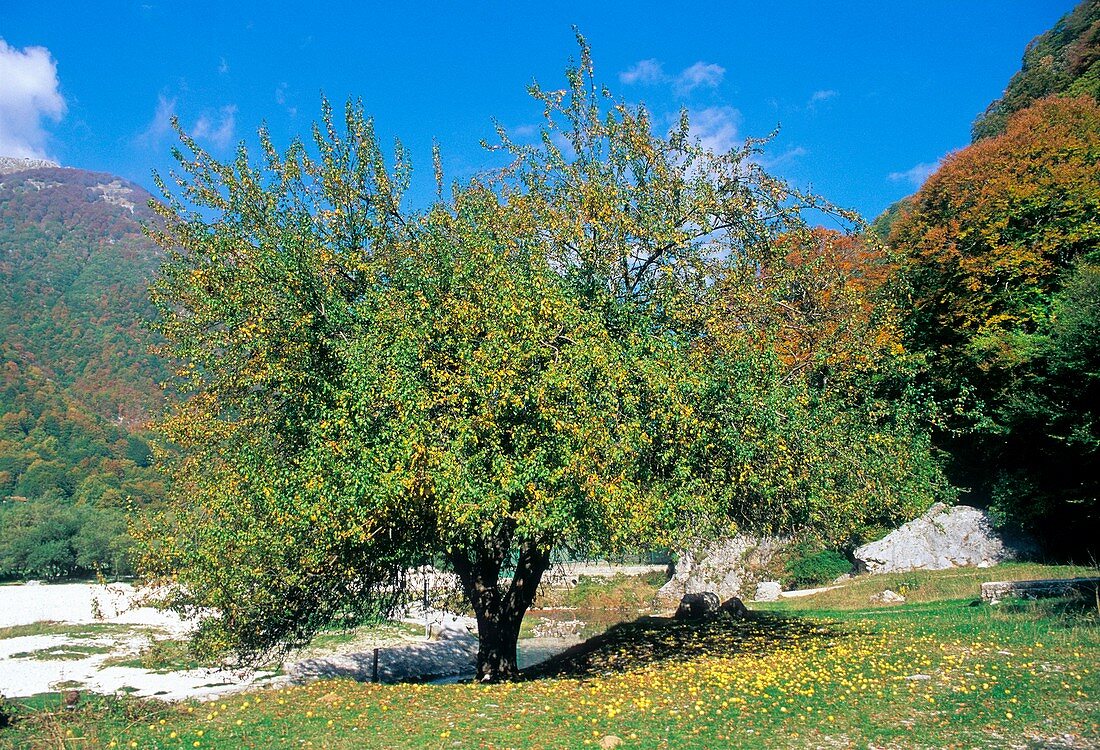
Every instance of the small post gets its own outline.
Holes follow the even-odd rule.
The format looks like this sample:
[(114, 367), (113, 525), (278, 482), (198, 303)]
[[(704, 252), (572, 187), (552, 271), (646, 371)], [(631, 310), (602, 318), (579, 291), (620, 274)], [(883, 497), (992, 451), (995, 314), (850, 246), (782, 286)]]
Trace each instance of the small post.
[(430, 626), (429, 601), (428, 572), (425, 570), (423, 588), (423, 605), (425, 621), (425, 636), (426, 640), (430, 640), (431, 631)]
[(376, 647), (373, 650), (372, 683), (378, 683), (379, 679), (378, 678), (379, 653), (380, 649)]

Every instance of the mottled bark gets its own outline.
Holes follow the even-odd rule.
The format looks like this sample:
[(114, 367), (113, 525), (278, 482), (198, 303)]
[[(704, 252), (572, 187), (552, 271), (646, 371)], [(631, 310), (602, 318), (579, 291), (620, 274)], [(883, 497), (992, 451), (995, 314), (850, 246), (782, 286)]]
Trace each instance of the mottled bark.
[(455, 551), (449, 556), (476, 616), (479, 634), (479, 648), (477, 664), (477, 680), (488, 682), (497, 682), (515, 679), (518, 675), (517, 650), (519, 632), (523, 617), (533, 600), (542, 576), (549, 567), (549, 551), (533, 544), (521, 550), (512, 580), (503, 586), (500, 580), (500, 572), (507, 546), (469, 551)]

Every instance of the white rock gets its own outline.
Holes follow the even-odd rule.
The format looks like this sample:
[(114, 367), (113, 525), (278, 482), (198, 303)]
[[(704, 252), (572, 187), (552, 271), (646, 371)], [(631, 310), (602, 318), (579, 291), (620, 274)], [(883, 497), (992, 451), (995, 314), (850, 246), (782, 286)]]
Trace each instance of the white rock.
[(23, 171), (44, 168), (56, 168), (60, 166), (57, 162), (43, 159), (27, 158), (4, 156), (0, 155), (0, 175), (13, 173)]
[(782, 589), (780, 582), (776, 581), (765, 581), (757, 584), (756, 588), (755, 601), (761, 602), (774, 601), (779, 600)]
[(970, 506), (949, 507), (937, 502), (922, 516), (902, 526), (878, 541), (859, 547), (854, 553), (857, 569), (861, 572), (876, 574), (914, 570), (935, 570), (966, 566), (988, 567), (1018, 556), (1020, 550), (1007, 544), (994, 530), (986, 513)]
[(670, 606), (677, 605), (685, 594), (711, 592), (723, 601), (734, 596), (741, 596), (742, 587), (753, 579), (753, 572), (766, 566), (784, 543), (774, 539), (760, 539), (746, 535), (739, 535), (734, 537), (714, 541), (683, 552), (676, 563), (673, 576), (658, 592), (658, 598)]
[(895, 604), (902, 603), (906, 601), (905, 597), (891, 590), (887, 589), (871, 597), (870, 600), (872, 603), (887, 604)]

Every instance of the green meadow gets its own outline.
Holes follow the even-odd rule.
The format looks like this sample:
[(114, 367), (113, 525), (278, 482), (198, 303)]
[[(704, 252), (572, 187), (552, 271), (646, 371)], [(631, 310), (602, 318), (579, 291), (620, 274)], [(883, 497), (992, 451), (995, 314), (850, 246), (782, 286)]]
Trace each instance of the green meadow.
[[(570, 748), (589, 747), (656, 748), (1100, 748), (1100, 608), (1088, 597), (978, 604), (978, 584), (983, 580), (1081, 575), (1085, 569), (1034, 565), (1005, 565), (994, 569), (913, 573), (857, 579), (841, 589), (760, 606), (747, 621), (721, 619), (692, 623), (646, 616), (616, 625), (577, 648), (525, 673), (523, 681), (503, 684), (365, 684), (342, 680), (322, 680), (299, 686), (262, 689), (212, 702), (167, 703), (123, 697), (84, 696), (76, 709), (66, 709), (56, 693), (7, 705), (12, 725), (0, 731), (1, 748)], [(891, 586), (908, 592), (906, 604), (886, 606), (869, 605), (869, 596)], [(591, 587), (601, 601), (615, 600), (614, 592)], [(633, 598), (641, 584), (637, 579), (628, 585)]]

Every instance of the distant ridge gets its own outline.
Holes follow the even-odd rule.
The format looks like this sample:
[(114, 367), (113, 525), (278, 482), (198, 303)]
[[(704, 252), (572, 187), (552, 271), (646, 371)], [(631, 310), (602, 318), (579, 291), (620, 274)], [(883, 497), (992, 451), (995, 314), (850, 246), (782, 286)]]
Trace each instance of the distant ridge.
[(5, 156), (0, 155), (0, 175), (42, 168), (57, 168), (61, 166), (59, 163), (44, 159), (25, 158)]
[(142, 507), (159, 503), (165, 492), (164, 482), (152, 464), (152, 450), (144, 426), (164, 408), (159, 384), (170, 372), (149, 350), (155, 342), (142, 321), (154, 315), (146, 291), (164, 253), (143, 233), (143, 226), (156, 226), (150, 195), (139, 185), (112, 174), (59, 166), (46, 160), (0, 157), (0, 576), (41, 577), (127, 573), (128, 523)]

